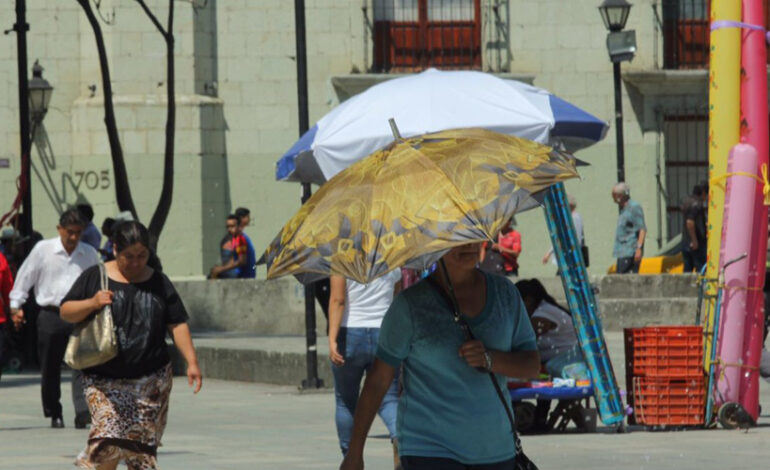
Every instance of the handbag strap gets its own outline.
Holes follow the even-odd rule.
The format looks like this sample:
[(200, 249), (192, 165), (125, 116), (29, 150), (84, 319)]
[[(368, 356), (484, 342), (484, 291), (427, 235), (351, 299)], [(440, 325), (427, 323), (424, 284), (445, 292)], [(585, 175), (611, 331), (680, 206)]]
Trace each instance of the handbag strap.
[(108, 290), (108, 277), (104, 263), (100, 261), (98, 265), (100, 274), (100, 290)]
[[(441, 296), (450, 307), (453, 314), (454, 320), (462, 329), (464, 333), (466, 341), (475, 339), (472, 330), (460, 313), (458, 304), (449, 275), (444, 262), (442, 258), (440, 262), (442, 272), (449, 292), (442, 288), (434, 278), (430, 277), (426, 278), (430, 284)], [(505, 411), (511, 426), (516, 452), (518, 456), (522, 453), (522, 445), (517, 433), (513, 416), (503, 392), (493, 372), (480, 368), (476, 368), (481, 372), (487, 372), (489, 377)]]

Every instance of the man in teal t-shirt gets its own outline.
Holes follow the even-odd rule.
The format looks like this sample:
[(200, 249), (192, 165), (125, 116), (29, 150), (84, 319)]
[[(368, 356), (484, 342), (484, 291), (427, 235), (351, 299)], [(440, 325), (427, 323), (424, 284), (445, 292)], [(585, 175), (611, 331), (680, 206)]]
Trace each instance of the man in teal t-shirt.
[(612, 187), (612, 199), (620, 208), (613, 249), (613, 255), (616, 259), (616, 274), (638, 273), (642, 257), (646, 231), (643, 209), (637, 202), (630, 199), (630, 189), (626, 183), (621, 182)]
[[(380, 332), (377, 357), (394, 368), (404, 365), (403, 392), (399, 401), (397, 428), (400, 455), (451, 459), (467, 465), (488, 464), (512, 459), (516, 456), (511, 425), (487, 373), (472, 368), (457, 352), (466, 340), (461, 328), (454, 320), (453, 314), (443, 297), (429, 282), (424, 281), (401, 293), (393, 302), (383, 321)], [(475, 336), (488, 350), (507, 351), (537, 351), (536, 338), (520, 296), (511, 282), (500, 276), (486, 275), (487, 301), (480, 315), (465, 318)], [(498, 375), (497, 379), (503, 390), (507, 390), (505, 377)]]

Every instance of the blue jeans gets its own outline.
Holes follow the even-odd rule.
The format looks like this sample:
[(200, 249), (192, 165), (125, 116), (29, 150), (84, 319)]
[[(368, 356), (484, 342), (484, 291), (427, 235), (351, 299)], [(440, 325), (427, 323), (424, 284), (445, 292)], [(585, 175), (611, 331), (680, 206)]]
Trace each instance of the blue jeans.
[[(353, 417), (359, 396), (362, 378), (365, 372), (369, 371), (374, 362), (379, 334), (379, 328), (348, 328), (342, 327), (339, 332), (337, 339), (338, 351), (343, 355), (345, 362), (342, 366), (332, 365), (335, 393), (336, 409), (335, 418), (339, 442), (343, 455), (347, 453), (352, 432), (353, 424)], [(396, 422), (398, 395), (398, 370), (396, 377), (386, 393), (379, 410), (379, 414), (388, 429), (391, 440), (396, 438)]]

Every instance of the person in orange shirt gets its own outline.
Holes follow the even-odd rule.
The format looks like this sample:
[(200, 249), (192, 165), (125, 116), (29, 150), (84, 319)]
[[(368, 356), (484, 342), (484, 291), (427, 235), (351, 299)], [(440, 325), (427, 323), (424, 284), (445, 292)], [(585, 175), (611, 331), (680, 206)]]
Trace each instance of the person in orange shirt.
[(482, 246), (480, 258), (480, 268), (486, 272), (508, 276), (518, 276), (518, 269), (519, 267), (517, 259), (521, 251), (521, 234), (513, 228), (513, 219), (509, 219), (498, 235), (497, 242), (494, 243), (487, 241)]
[(521, 234), (513, 228), (513, 219), (510, 219), (503, 228), (498, 236), (498, 243), (492, 245), (492, 249), (498, 251), (502, 255), (504, 263), (505, 276), (518, 276), (519, 270), (518, 258), (522, 250), (522, 245)]

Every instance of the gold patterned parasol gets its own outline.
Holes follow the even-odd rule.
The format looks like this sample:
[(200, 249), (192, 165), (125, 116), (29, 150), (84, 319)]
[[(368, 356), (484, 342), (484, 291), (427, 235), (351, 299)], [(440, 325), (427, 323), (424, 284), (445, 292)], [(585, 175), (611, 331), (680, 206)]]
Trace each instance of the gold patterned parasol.
[(445, 131), (399, 140), (342, 171), (322, 186), (287, 223), (265, 252), (269, 279), (292, 274), (303, 282), (311, 282), (334, 273), (364, 284), (398, 267), (407, 266), (418, 268), (429, 266), (452, 247), (476, 241), (490, 240), (515, 213), (532, 204), (531, 196), (553, 184), (577, 176), (575, 157), (535, 142), (482, 129), (472, 128)]

